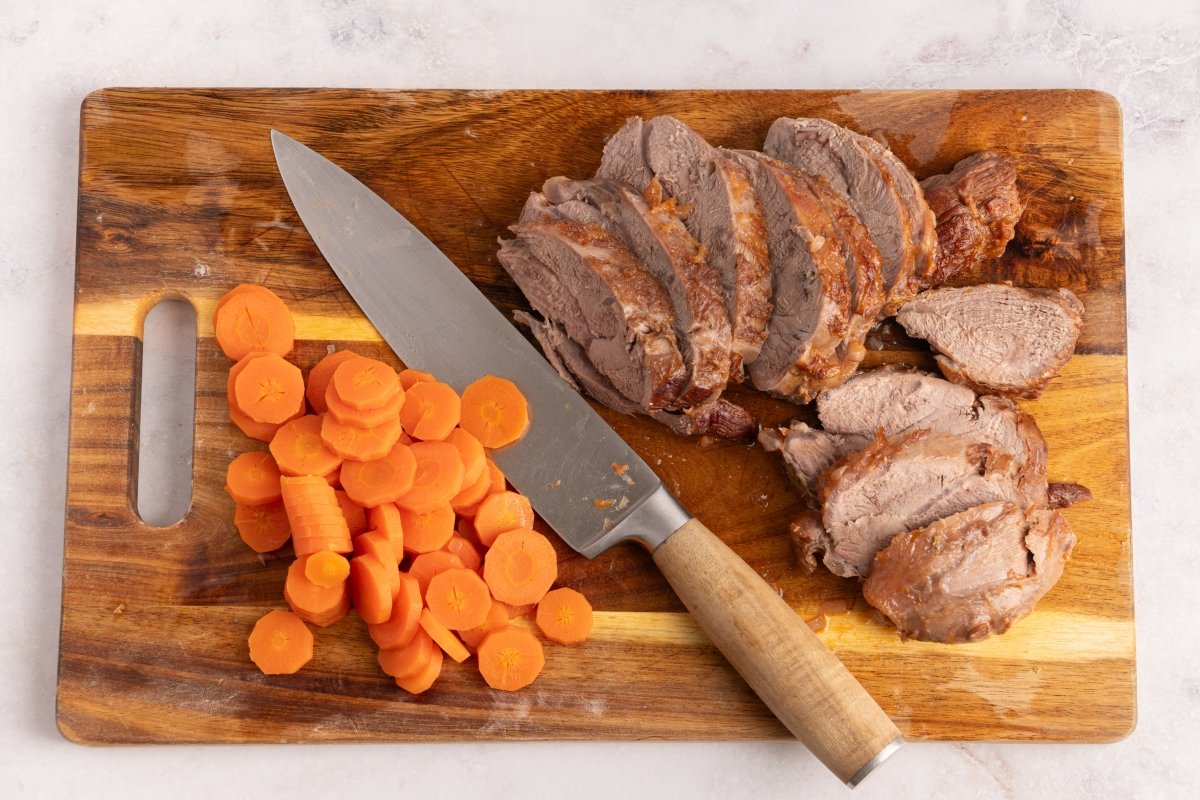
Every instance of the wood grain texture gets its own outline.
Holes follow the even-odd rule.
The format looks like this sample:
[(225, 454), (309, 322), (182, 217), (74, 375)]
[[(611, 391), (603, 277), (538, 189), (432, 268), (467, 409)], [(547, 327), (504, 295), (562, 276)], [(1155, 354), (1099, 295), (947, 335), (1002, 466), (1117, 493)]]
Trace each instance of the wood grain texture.
[[(237, 282), (261, 282), (282, 295), (297, 315), (296, 363), (307, 369), (332, 347), (348, 346), (397, 363), (320, 257), (293, 211), (273, 165), (268, 130), (275, 127), (335, 159), (408, 216), (506, 312), (524, 301), (495, 261), (496, 239), (516, 217), (527, 193), (552, 175), (587, 176), (598, 164), (603, 140), (630, 114), (674, 113), (718, 144), (753, 148), (777, 115), (819, 115), (884, 138), (920, 177), (943, 170), (976, 149), (995, 148), (1015, 157), (1030, 210), (1005, 258), (960, 281), (1009, 280), (1029, 286), (1069, 286), (1088, 308), (1078, 354), (1041, 399), (1027, 403), (1049, 441), (1051, 479), (1084, 482), (1098, 498), (1066, 512), (1081, 541), (1062, 579), (1031, 616), (1003, 636), (961, 647), (904, 642), (869, 614), (854, 583), (821, 573), (807, 578), (796, 570), (784, 532), (798, 505), (777, 459), (755, 447), (678, 439), (657, 424), (600, 410), (685, 504), (807, 620), (825, 619), (820, 635), (911, 739), (1106, 741), (1123, 737), (1135, 724), (1134, 641), (1129, 514), (1120, 113), (1111, 97), (1091, 92), (459, 92), (104, 90), (85, 100), (82, 121), (75, 327), (58, 718), (69, 739), (92, 743), (498, 739), (730, 739), (787, 737), (787, 733), (703, 636), (644, 551), (620, 546), (588, 562), (558, 542), (561, 583), (585, 591), (598, 612), (595, 638), (582, 647), (551, 647), (545, 672), (531, 691), (511, 695), (489, 692), (470, 664), (449, 664), (435, 690), (413, 699), (376, 670), (371, 642), (356, 618), (318, 632), (314, 662), (297, 676), (262, 676), (248, 663), (245, 640), (257, 616), (279, 605), (288, 554), (256, 557), (237, 538), (222, 481), (230, 455), (255, 446), (229, 423), (224, 398), (228, 362), (211, 339), (210, 312), (217, 298)], [(164, 297), (184, 297), (198, 308), (194, 499), (187, 517), (166, 529), (144, 526), (135, 513), (141, 320)], [(887, 325), (875, 334), (868, 363), (931, 363), (928, 351)], [(738, 387), (729, 394), (769, 424), (812, 412)]]

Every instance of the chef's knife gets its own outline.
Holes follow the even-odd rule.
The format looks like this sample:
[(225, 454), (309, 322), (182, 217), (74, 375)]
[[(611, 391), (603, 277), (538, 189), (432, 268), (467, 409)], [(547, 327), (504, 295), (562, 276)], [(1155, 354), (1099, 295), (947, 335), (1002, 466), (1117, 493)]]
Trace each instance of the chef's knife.
[(485, 373), (512, 379), (528, 399), (532, 424), (524, 439), (492, 454), (509, 479), (550, 526), (572, 547), (590, 559), (620, 541), (635, 540), (643, 544), (699, 625), (779, 719), (837, 776), (853, 787), (900, 745), (900, 732), (859, 683), (776, 592), (717, 537), (684, 509), (647, 465), (585, 402), (453, 263), (409, 221), (349, 173), (286, 135), (271, 131), (276, 160), (289, 196), (313, 241), (367, 317), (405, 365), (433, 372), (459, 390)]

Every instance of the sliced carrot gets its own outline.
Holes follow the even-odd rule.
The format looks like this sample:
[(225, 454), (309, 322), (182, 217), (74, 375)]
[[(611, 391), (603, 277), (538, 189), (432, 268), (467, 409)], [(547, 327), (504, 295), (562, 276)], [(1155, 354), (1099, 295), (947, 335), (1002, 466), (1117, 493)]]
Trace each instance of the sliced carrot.
[(413, 675), (394, 679), (398, 686), (413, 694), (419, 694), (429, 689), (439, 676), (443, 665), (443, 651), (438, 647), (433, 647), (428, 665)]
[(351, 558), (350, 566), (349, 585), (352, 604), (365, 623), (372, 624), (385, 622), (391, 615), (392, 599), (392, 583), (384, 565), (375, 555), (367, 554)]
[(293, 538), (293, 550), (298, 557), (311, 555), (324, 551), (331, 551), (342, 555), (346, 555), (353, 552), (353, 546), (350, 538), (343, 539), (333, 536), (324, 536), (326, 537)]
[(463, 564), (457, 555), (441, 550), (418, 555), (413, 559), (407, 574), (417, 581), (421, 596), (425, 597), (430, 580), (437, 574), (448, 569), (463, 568)]
[(427, 441), (443, 441), (459, 423), (461, 402), (457, 393), (446, 383), (436, 382), (418, 382), (406, 391), (405, 401), (400, 413), (400, 418), (405, 432), (417, 439)]
[(428, 553), (443, 549), (454, 533), (455, 517), (453, 509), (447, 503), (425, 513), (417, 513), (404, 508), (400, 508), (400, 516), (404, 533), (404, 548), (414, 553)]
[(349, 528), (337, 499), (335, 490), (321, 476), (283, 476), (280, 480), (282, 498), (292, 532), (293, 546), (297, 556), (308, 555), (324, 550), (332, 550), (339, 553), (347, 553), (353, 550)]
[(404, 533), (400, 510), (391, 502), (369, 508), (367, 517), (368, 529), (384, 533), (391, 543), (397, 562), (403, 558)]
[(456, 447), (445, 442), (433, 441), (422, 441), (412, 444), (410, 449), (416, 460), (416, 470), (411, 489), (395, 501), (398, 506), (419, 513), (426, 513), (442, 506), (448, 506), (450, 502), (462, 489), (464, 469)]
[(254, 292), (273, 294), (269, 289), (259, 284), (240, 284), (235, 286), (218, 299), (213, 314), (213, 324), (215, 329), (217, 318), (223, 308), (231, 298), (243, 293)]
[(420, 625), (443, 651), (457, 662), (461, 663), (470, 657), (470, 653), (456, 636), (433, 616), (427, 607), (421, 612)]
[(472, 516), (476, 513), (479, 503), (488, 495), (492, 479), (486, 467), (480, 474), (475, 483), (464, 487), (450, 502), (456, 513)]
[(334, 372), (331, 383), (341, 401), (356, 409), (362, 410), (380, 408), (402, 390), (396, 371), (387, 364), (377, 360), (361, 356), (356, 359), (349, 359), (338, 365)]
[(489, 495), (480, 502), (473, 519), (475, 530), (482, 544), (490, 547), (498, 535), (506, 531), (522, 528), (532, 528), (534, 523), (534, 513), (529, 500), (522, 495), (508, 491)]
[(445, 439), (457, 449), (464, 466), (464, 485), (474, 484), (486, 471), (486, 454), (484, 448), (477, 438), (462, 428), (454, 428)]
[(226, 356), (236, 361), (253, 351), (268, 351), (282, 356), (291, 352), (294, 342), (294, 322), (291, 314), (284, 302), (274, 293), (264, 289), (260, 291), (244, 291), (228, 294), (218, 302), (221, 311), (214, 315), (214, 331), (217, 342)]
[(398, 375), (399, 381), (405, 392), (418, 382), (436, 382), (437, 378), (430, 373), (418, 370), (406, 368), (400, 371)]
[(283, 610), (276, 610), (268, 613), (257, 621), (248, 639), (250, 658), (264, 674), (293, 674), (310, 661), (313, 655), (313, 636), (300, 618), (294, 614)]
[(343, 460), (325, 446), (321, 437), (322, 418), (316, 415), (306, 415), (282, 424), (271, 441), (269, 448), (282, 474), (294, 476), (301, 475), (326, 475), (339, 467)]
[(348, 461), (344, 463), (341, 478), (344, 489), (356, 502), (369, 507), (379, 506), (385, 503), (392, 503), (411, 490), (417, 469), (417, 461), (410, 447), (397, 442), (382, 458), (366, 461)]
[(275, 461), (268, 452), (253, 451), (240, 454), (228, 465), (225, 489), (236, 503), (255, 506), (277, 502), (281, 497), (281, 476)]
[[(267, 443), (271, 442), (279, 428), (279, 424), (260, 423), (251, 419), (231, 405), (229, 411), (231, 420), (240, 431), (248, 437)], [(297, 414), (297, 417), (304, 415), (302, 411)]]
[(327, 412), (326, 399), (326, 391), (332, 378), (334, 370), (344, 361), (360, 356), (349, 350), (340, 350), (324, 356), (310, 371), (307, 380), (306, 397), (309, 404), (317, 414)]
[(349, 577), (349, 562), (344, 556), (330, 551), (323, 551), (311, 555), (305, 560), (304, 575), (315, 585), (324, 588), (330, 588), (342, 583)]
[(289, 523), (284, 507), (281, 501), (260, 505), (245, 505), (240, 503), (236, 505), (234, 522), (243, 541), (256, 552), (264, 553), (276, 550), (286, 544), (291, 534)]
[(476, 627), (458, 632), (459, 636), (466, 646), (476, 650), (483, 638), (493, 630), (506, 626), (509, 622), (509, 617), (505, 605), (498, 601), (492, 601), (488, 614), (483, 623)]
[(492, 459), (488, 458), (487, 463), (487, 468), (492, 480), (492, 485), (488, 493), (493, 494), (508, 490), (506, 477)]
[(340, 473), (340, 463), (339, 467), (323, 476), (327, 483), (336, 489), (341, 488)]
[(503, 602), (515, 605), (539, 602), (549, 590), (557, 576), (557, 556), (553, 547), (547, 538), (541, 534), (527, 529), (516, 529), (500, 534), (491, 545), (485, 557), (484, 566), (484, 578), (494, 597)]
[(399, 591), (393, 602), (392, 614), (386, 622), (367, 625), (372, 640), (381, 648), (397, 648), (408, 644), (419, 629), (419, 616), (424, 604), (419, 584), (415, 578), (408, 574), (398, 572), (400, 585)]
[(265, 423), (282, 423), (294, 417), (297, 411), (303, 409), (304, 399), (304, 384), (302, 374), (298, 368), (276, 353), (270, 353), (251, 359), (235, 378), (234, 390), (237, 406), (241, 412), (255, 421)]
[(473, 519), (465, 517), (460, 517), (457, 523), (456, 530), (456, 534), (470, 542), (478, 548), (482, 545), (474, 528)]
[(465, 568), (456, 568), (442, 571), (431, 578), (425, 597), (427, 606), (435, 618), (448, 629), (456, 631), (473, 628), (483, 624), (490, 609), (492, 600), (488, 587), (475, 571)]
[(304, 620), (322, 627), (326, 627), (343, 618), (349, 611), (349, 598), (345, 581), (339, 582), (327, 587), (318, 585), (309, 579), (307, 565), (310, 556), (300, 556), (288, 568), (284, 589), (284, 597), (293, 611)]
[(472, 542), (459, 534), (453, 534), (443, 549), (458, 556), (466, 569), (478, 571), (482, 564), (482, 557)]
[(377, 558), (383, 566), (388, 580), (390, 592), (394, 600), (399, 593), (401, 586), (399, 567), (389, 540), (382, 532), (375, 531), (359, 535), (354, 541), (355, 554), (360, 555), (371, 554)]
[(545, 660), (542, 645), (531, 631), (525, 628), (508, 625), (488, 633), (480, 643), (477, 652), (480, 673), (491, 688), (506, 691), (516, 691), (532, 683), (544, 668)]
[(398, 441), (402, 430), (398, 419), (394, 419), (380, 426), (372, 428), (360, 428), (338, 422), (332, 415), (328, 414), (323, 416), (322, 431), (322, 438), (328, 448), (346, 460), (369, 461), (384, 457)]
[(346, 491), (335, 490), (335, 496), (352, 537), (365, 532), (368, 530), (365, 507), (350, 497)]
[(404, 391), (399, 391), (380, 407), (372, 409), (357, 409), (344, 402), (337, 393), (336, 384), (330, 383), (325, 393), (325, 404), (328, 410), (338, 421), (348, 425), (365, 428), (379, 426), (394, 418), (398, 419), (405, 400)]
[(560, 588), (547, 593), (537, 605), (536, 624), (547, 639), (563, 644), (575, 644), (585, 641), (591, 633), (593, 622), (593, 613), (591, 605), (583, 595), (574, 589)]
[(405, 677), (418, 673), (431, 660), (433, 651), (437, 648), (431, 637), (419, 626), (409, 643), (392, 648), (381, 649), (377, 655), (377, 660), (384, 673), (393, 677)]
[(473, 434), (486, 448), (494, 449), (513, 443), (522, 437), (530, 424), (528, 403), (515, 384), (508, 380), (494, 376), (484, 376), (467, 387), (462, 394), (461, 426)]

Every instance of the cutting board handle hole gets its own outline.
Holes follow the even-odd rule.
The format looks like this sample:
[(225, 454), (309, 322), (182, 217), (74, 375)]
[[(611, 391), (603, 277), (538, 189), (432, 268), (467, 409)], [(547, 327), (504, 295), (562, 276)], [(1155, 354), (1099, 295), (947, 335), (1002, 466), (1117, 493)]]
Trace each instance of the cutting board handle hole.
[(180, 521), (191, 507), (193, 487), (192, 470), (194, 437), (197, 333), (195, 309), (189, 302), (165, 298), (148, 311), (144, 323), (139, 412), (139, 441), (136, 489), (136, 508), (141, 520), (149, 526), (164, 527)]

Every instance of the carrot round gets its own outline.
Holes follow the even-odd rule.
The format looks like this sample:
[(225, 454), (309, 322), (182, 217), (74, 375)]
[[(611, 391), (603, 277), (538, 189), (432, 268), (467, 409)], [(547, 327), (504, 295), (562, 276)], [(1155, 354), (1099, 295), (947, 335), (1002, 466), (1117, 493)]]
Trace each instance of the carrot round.
[(330, 551), (322, 551), (306, 558), (304, 570), (305, 577), (315, 585), (324, 588), (330, 588), (342, 583), (349, 577), (349, 562), (344, 556)]
[(324, 628), (343, 618), (349, 610), (349, 599), (345, 582), (339, 582), (329, 586), (320, 586), (309, 579), (307, 565), (311, 556), (300, 556), (289, 566), (284, 587), (284, 597), (294, 613), (306, 621)]
[(436, 382), (418, 382), (406, 391), (405, 401), (400, 413), (401, 422), (405, 431), (416, 439), (428, 441), (443, 441), (459, 423), (461, 402), (457, 393), (446, 383)]
[(493, 494), (505, 491), (507, 490), (507, 482), (506, 477), (492, 459), (487, 458), (487, 468), (492, 480), (492, 484), (488, 494)]
[(344, 361), (360, 356), (349, 350), (340, 350), (325, 356), (310, 370), (307, 381), (306, 396), (309, 404), (315, 412), (319, 414), (327, 412), (326, 397), (326, 391), (332, 378), (334, 370)]
[(416, 460), (416, 470), (411, 489), (395, 501), (398, 506), (419, 513), (425, 513), (448, 504), (462, 490), (464, 470), (458, 451), (453, 445), (438, 441), (419, 441), (409, 447)]
[(377, 655), (377, 660), (384, 673), (395, 678), (406, 677), (417, 673), (431, 660), (433, 651), (437, 649), (431, 637), (422, 629), (418, 628), (408, 643), (393, 648), (381, 649)]
[[(229, 409), (230, 419), (241, 432), (248, 437), (266, 443), (270, 443), (281, 425), (275, 424), (255, 422), (235, 407), (231, 405)], [(297, 417), (302, 416), (304, 411), (297, 412)]]
[(217, 342), (226, 356), (236, 361), (253, 351), (268, 351), (282, 356), (291, 352), (294, 342), (294, 322), (291, 314), (284, 302), (271, 291), (264, 289), (260, 291), (249, 291), (231, 292), (218, 303), (220, 310), (214, 316), (214, 331)]
[(272, 456), (268, 452), (254, 451), (240, 454), (228, 465), (225, 489), (236, 503), (253, 506), (263, 505), (276, 502), (281, 498), (281, 474)]
[(394, 599), (391, 616), (384, 623), (368, 624), (368, 631), (372, 639), (379, 647), (384, 649), (401, 647), (409, 643), (419, 628), (419, 618), (424, 602), (417, 579), (408, 574), (398, 572), (400, 589)]
[(294, 614), (283, 610), (276, 610), (268, 613), (257, 621), (248, 639), (250, 659), (265, 674), (293, 674), (310, 661), (313, 655), (313, 636), (301, 619)]
[(259, 284), (240, 284), (235, 286), (218, 299), (213, 314), (213, 324), (215, 329), (217, 319), (223, 307), (228, 304), (229, 300), (240, 294), (250, 292), (258, 292), (262, 293), (273, 294), (268, 288)]
[(437, 647), (432, 648), (429, 662), (419, 671), (409, 676), (395, 678), (395, 683), (401, 688), (413, 694), (419, 694), (429, 689), (440, 675), (444, 659), (442, 650)]
[(444, 440), (453, 445), (458, 451), (464, 466), (464, 485), (471, 485), (478, 481), (487, 471), (486, 464), (487, 460), (484, 448), (477, 438), (467, 431), (461, 428), (454, 428)]
[(242, 540), (255, 552), (262, 553), (274, 551), (286, 544), (291, 534), (288, 520), (282, 501), (260, 505), (246, 505), (239, 503), (236, 506), (234, 521)]
[(490, 547), (498, 535), (504, 532), (520, 528), (532, 528), (534, 523), (534, 513), (529, 500), (522, 495), (509, 491), (489, 495), (480, 502), (473, 519), (473, 525), (482, 544)]
[(271, 441), (269, 448), (282, 474), (294, 476), (301, 475), (327, 475), (341, 464), (342, 459), (326, 447), (321, 437), (322, 418), (316, 415), (306, 415), (282, 424)]
[(516, 691), (532, 683), (543, 669), (545, 661), (543, 648), (535, 635), (525, 628), (509, 625), (489, 632), (480, 643), (477, 652), (479, 670), (485, 681), (491, 688), (506, 691)]
[(391, 502), (368, 508), (367, 519), (368, 529), (378, 531), (385, 534), (391, 543), (397, 561), (402, 560), (404, 553), (404, 534), (400, 510)]
[(443, 651), (457, 662), (461, 663), (470, 657), (470, 653), (454, 633), (447, 628), (435, 618), (427, 607), (420, 614), (420, 625)]
[(328, 448), (346, 460), (369, 461), (383, 458), (398, 441), (402, 431), (399, 419), (393, 419), (380, 426), (369, 428), (362, 428), (338, 422), (332, 415), (327, 413), (322, 420), (322, 438)]
[(336, 390), (339, 399), (354, 409), (362, 410), (379, 408), (384, 405), (398, 393), (402, 392), (397, 373), (391, 366), (377, 360), (361, 356), (356, 359), (348, 359), (337, 366), (333, 374), (331, 384)]
[(467, 517), (459, 517), (456, 527), (456, 534), (470, 542), (473, 545), (480, 546), (483, 544), (479, 541), (477, 532), (475, 531), (472, 519)]
[(535, 620), (537, 625), (547, 639), (562, 644), (575, 644), (585, 641), (591, 633), (593, 621), (593, 613), (591, 605), (583, 595), (574, 589), (560, 588), (547, 593), (538, 604)]
[(392, 605), (392, 585), (384, 564), (374, 555), (366, 554), (351, 559), (350, 566), (349, 585), (352, 604), (365, 623), (372, 624), (385, 622), (391, 615)]
[(368, 530), (365, 507), (350, 497), (346, 491), (340, 490), (335, 490), (335, 496), (350, 533), (352, 537), (365, 532)]
[(473, 628), (483, 624), (489, 612), (492, 600), (488, 587), (475, 571), (465, 568), (456, 568), (442, 571), (431, 578), (425, 597), (427, 606), (435, 618), (448, 629), (455, 631)]
[(430, 373), (418, 370), (405, 368), (399, 372), (398, 378), (402, 388), (406, 391), (419, 382), (436, 382), (437, 378)]
[(482, 565), (482, 557), (472, 542), (463, 536), (456, 533), (452, 535), (443, 549), (458, 556), (466, 569), (478, 571)]
[(528, 403), (515, 384), (508, 380), (494, 376), (484, 376), (467, 387), (462, 394), (461, 426), (475, 436), (486, 448), (493, 449), (513, 443), (523, 436), (530, 423)]
[(451, 499), (450, 504), (456, 513), (468, 516), (474, 516), (481, 501), (488, 495), (492, 480), (491, 476), (486, 468), (480, 474), (475, 483), (471, 485), (466, 485), (456, 496)]
[(499, 534), (484, 557), (484, 578), (494, 598), (512, 605), (520, 605), (539, 602), (549, 590), (557, 576), (557, 556), (553, 547), (547, 538), (541, 534), (527, 529), (518, 529)]
[(476, 627), (459, 632), (459, 637), (467, 647), (477, 649), (483, 638), (492, 631), (508, 625), (509, 617), (505, 605), (498, 601), (492, 601), (488, 614), (483, 623)]
[(336, 489), (341, 489), (340, 472), (340, 463), (339, 467), (328, 473), (322, 476), (329, 485)]
[(397, 596), (401, 587), (399, 568), (390, 542), (384, 533), (375, 531), (363, 534), (354, 539), (354, 546), (355, 552), (358, 556), (369, 554), (377, 558), (383, 566), (388, 582), (390, 592), (394, 600)]
[(417, 469), (417, 462), (414, 454), (409, 446), (397, 443), (381, 458), (368, 461), (348, 461), (344, 463), (341, 474), (342, 486), (352, 499), (364, 506), (378, 506), (385, 503), (392, 503), (411, 490)]
[(350, 553), (353, 548), (348, 525), (337, 499), (336, 491), (320, 476), (284, 476), (280, 478), (281, 494), (292, 532), (293, 546), (297, 556), (307, 555), (324, 550), (333, 550), (339, 553)]
[(304, 384), (302, 374), (298, 368), (276, 353), (269, 353), (250, 360), (235, 378), (234, 390), (237, 406), (245, 415), (258, 422), (267, 423), (282, 423), (293, 417), (297, 411), (303, 409), (304, 399)]
[(379, 426), (394, 418), (398, 419), (405, 400), (404, 392), (400, 390), (382, 405), (372, 409), (357, 409), (344, 402), (337, 392), (335, 384), (329, 383), (325, 396), (326, 409), (340, 422), (357, 427), (366, 428)]
[(447, 504), (425, 513), (417, 513), (401, 507), (400, 516), (404, 533), (404, 549), (419, 554), (442, 550), (454, 534), (455, 517), (453, 509)]
[(421, 554), (413, 559), (407, 574), (417, 581), (422, 599), (426, 595), (430, 581), (437, 574), (448, 569), (463, 568), (462, 562), (457, 555), (443, 550), (439, 550)]

